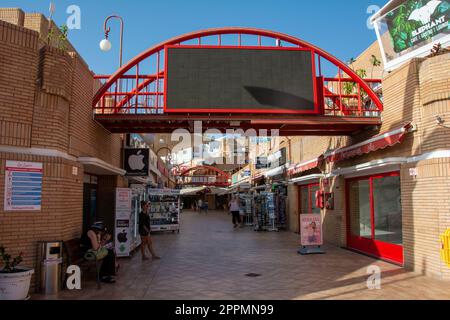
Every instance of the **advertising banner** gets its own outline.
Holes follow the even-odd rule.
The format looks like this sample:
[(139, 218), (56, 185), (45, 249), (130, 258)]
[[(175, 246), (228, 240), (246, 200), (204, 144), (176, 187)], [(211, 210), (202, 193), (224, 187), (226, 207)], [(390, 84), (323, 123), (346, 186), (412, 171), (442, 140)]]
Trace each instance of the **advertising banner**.
[(300, 217), (301, 239), (301, 246), (319, 246), (323, 245), (322, 222), (320, 214), (301, 214)]
[(4, 207), (4, 211), (41, 211), (42, 195), (43, 165), (42, 163), (23, 162), (17, 161), (6, 161), (5, 176), (5, 184)]
[(132, 198), (132, 190), (127, 188), (116, 188), (116, 201), (115, 224), (115, 249), (117, 257), (127, 257), (130, 255), (131, 239), (130, 218), (131, 220), (132, 204), (131, 200)]
[(176, 189), (148, 189), (148, 190), (149, 195), (160, 196), (168, 196), (179, 195), (181, 194), (180, 190)]
[(449, 20), (450, 18), (450, 2), (447, 0), (406, 0), (403, 4), (387, 14), (384, 18), (387, 25), (395, 53), (401, 53), (406, 50), (417, 46), (435, 37), (440, 34), (446, 35), (450, 34)]
[(316, 91), (315, 74), (315, 59), (311, 50), (302, 48), (274, 48), (261, 50), (257, 47), (242, 47), (238, 48), (215, 46), (201, 47), (184, 45), (166, 46), (165, 88), (165, 112), (184, 112), (201, 113), (205, 112), (238, 113), (280, 113), (315, 114), (319, 113)]

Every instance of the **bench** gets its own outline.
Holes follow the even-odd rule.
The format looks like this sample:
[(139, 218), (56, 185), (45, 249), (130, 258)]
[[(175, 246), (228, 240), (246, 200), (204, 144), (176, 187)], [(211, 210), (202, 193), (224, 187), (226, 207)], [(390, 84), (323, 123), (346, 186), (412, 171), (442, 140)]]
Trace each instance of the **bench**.
[(76, 265), (80, 267), (86, 265), (89, 272), (91, 266), (95, 266), (96, 276), (97, 288), (99, 289), (101, 288), (100, 273), (100, 269), (102, 262), (101, 260), (89, 260), (85, 259), (85, 254), (82, 248), (80, 239), (73, 239), (64, 242), (64, 249), (66, 254), (67, 260), (67, 265)]

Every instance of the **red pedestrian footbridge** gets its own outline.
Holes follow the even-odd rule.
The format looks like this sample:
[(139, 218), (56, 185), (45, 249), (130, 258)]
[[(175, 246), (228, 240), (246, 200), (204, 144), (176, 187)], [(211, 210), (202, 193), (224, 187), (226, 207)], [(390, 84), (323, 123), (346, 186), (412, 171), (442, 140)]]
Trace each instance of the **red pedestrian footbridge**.
[(381, 99), (381, 81), (376, 79), (363, 79), (345, 63), (320, 48), (298, 38), (277, 32), (258, 29), (235, 27), (203, 30), (176, 37), (161, 43), (141, 53), (111, 75), (95, 75), (102, 84), (94, 97), (92, 106), (95, 120), (112, 133), (168, 133), (181, 128), (192, 132), (196, 121), (202, 121), (202, 130), (215, 129), (223, 131), (231, 129), (279, 130), (280, 135), (289, 136), (308, 135), (331, 136), (349, 135), (365, 128), (380, 125), (383, 106)]

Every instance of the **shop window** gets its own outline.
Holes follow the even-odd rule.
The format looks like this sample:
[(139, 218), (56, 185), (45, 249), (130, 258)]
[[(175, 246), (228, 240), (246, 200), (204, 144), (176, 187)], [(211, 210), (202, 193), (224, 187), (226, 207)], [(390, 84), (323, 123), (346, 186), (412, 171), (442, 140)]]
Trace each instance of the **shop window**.
[(350, 228), (352, 235), (360, 237), (369, 238), (369, 240), (372, 236), (371, 220), (370, 197), (370, 185), (369, 180), (350, 181), (349, 187), (350, 199)]
[(347, 195), (347, 206), (348, 230), (347, 245), (351, 248), (391, 261), (402, 264), (403, 260), (402, 214), (401, 203), (400, 177), (398, 172), (393, 172), (375, 176), (365, 177), (348, 180), (346, 189)]
[(311, 184), (309, 185), (301, 186), (300, 189), (300, 204), (301, 208), (300, 209), (302, 214), (312, 214), (310, 213), (316, 214), (321, 213), (321, 209), (316, 206), (316, 193), (321, 190), (319, 184)]
[(402, 244), (402, 218), (401, 203), (400, 180), (399, 176), (393, 176), (391, 177), (379, 178), (373, 180), (374, 219), (375, 223), (374, 234), (376, 240), (396, 244)]

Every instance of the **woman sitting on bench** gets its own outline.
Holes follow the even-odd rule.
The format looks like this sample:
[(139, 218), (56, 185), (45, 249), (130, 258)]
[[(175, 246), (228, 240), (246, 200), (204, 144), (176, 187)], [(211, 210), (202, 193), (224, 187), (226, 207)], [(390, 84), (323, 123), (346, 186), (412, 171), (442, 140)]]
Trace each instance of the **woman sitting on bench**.
[(85, 258), (88, 260), (103, 260), (100, 269), (100, 277), (102, 282), (109, 283), (116, 283), (114, 278), (116, 269), (115, 260), (115, 255), (114, 251), (110, 248), (108, 248), (108, 243), (111, 239), (111, 235), (106, 232), (106, 228), (102, 222), (97, 222), (92, 225), (83, 238), (83, 245), (86, 251)]

